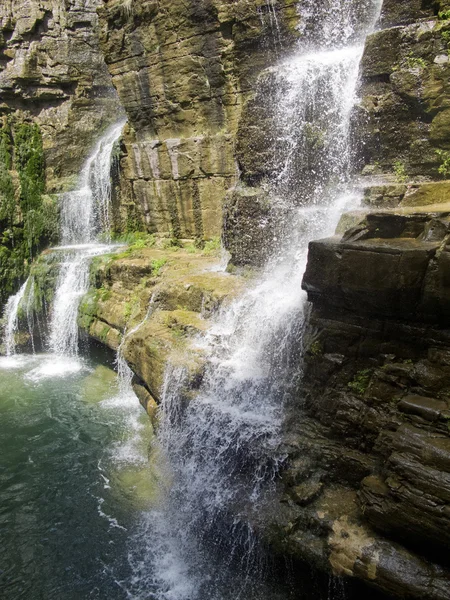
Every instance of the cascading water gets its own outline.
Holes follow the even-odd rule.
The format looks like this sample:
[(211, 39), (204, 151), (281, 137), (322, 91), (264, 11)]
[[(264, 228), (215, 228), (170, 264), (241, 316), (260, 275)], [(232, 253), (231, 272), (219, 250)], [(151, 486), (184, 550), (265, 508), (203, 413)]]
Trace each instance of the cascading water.
[(83, 295), (87, 292), (89, 283), (89, 265), (92, 257), (107, 252), (109, 248), (95, 241), (99, 233), (109, 234), (110, 229), (109, 210), (111, 191), (111, 158), (114, 146), (120, 137), (125, 122), (121, 121), (109, 130), (98, 144), (94, 152), (87, 161), (81, 174), (79, 189), (65, 194), (62, 199), (61, 210), (62, 246), (58, 249), (63, 252), (63, 258), (56, 288), (51, 317), (49, 346), (53, 353), (63, 356), (76, 355), (78, 350), (78, 333), (77, 316), (79, 304)]
[(19, 322), (18, 317), (18, 310), (24, 296), (27, 285), (26, 281), (17, 293), (9, 298), (4, 310), (3, 319), (4, 317), (4, 325), (3, 338), (6, 356), (14, 355), (16, 346), (15, 341), (15, 335), (18, 329)]
[(129, 586), (129, 597), (179, 600), (271, 597), (264, 588), (264, 555), (259, 550), (254, 529), (262, 526), (260, 519), (276, 494), (276, 475), (283, 457), (279, 452), (284, 405), (300, 377), (301, 337), (307, 307), (301, 287), (309, 240), (332, 233), (342, 210), (356, 198), (349, 183), (350, 146), (349, 139), (350, 120), (365, 36), (372, 30), (381, 9), (381, 0), (332, 0), (322, 3), (309, 0), (302, 4), (302, 43), (295, 56), (268, 73), (275, 98), (275, 152), (281, 165), (266, 184), (272, 200), (272, 220), (276, 223), (273, 254), (256, 286), (220, 314), (210, 332), (200, 342), (209, 358), (199, 394), (187, 403), (181, 395), (186, 374), (179, 368), (167, 368), (158, 443), (167, 465), (166, 484), (160, 509), (147, 514), (130, 558), (136, 574)]
[[(77, 190), (63, 194), (61, 201), (61, 241), (63, 245), (53, 250), (61, 254), (61, 265), (56, 287), (49, 326), (50, 333), (48, 343), (51, 352), (60, 356), (75, 356), (78, 351), (78, 333), (77, 316), (79, 304), (83, 295), (87, 292), (89, 283), (89, 267), (92, 257), (106, 253), (110, 247), (97, 241), (98, 234), (109, 236), (110, 228), (111, 170), (111, 159), (114, 146), (120, 137), (125, 122), (121, 121), (109, 129), (101, 139), (83, 167), (80, 177), (80, 184)], [(33, 291), (34, 281), (30, 278), (22, 287), (17, 294), (9, 299), (4, 312), (4, 343), (7, 355), (14, 354), (15, 350), (14, 336), (18, 326), (18, 310), (24, 302), (29, 329), (33, 321), (33, 316), (30, 308)], [(34, 346), (33, 331), (29, 332)]]
[(94, 151), (87, 161), (80, 175), (79, 186), (77, 190), (66, 193), (62, 196), (61, 209), (61, 241), (63, 245), (71, 245), (90, 244), (95, 242), (97, 236), (101, 233), (108, 235), (110, 230), (111, 164), (111, 158), (114, 146), (120, 137), (124, 124), (124, 120), (115, 125), (102, 137)]

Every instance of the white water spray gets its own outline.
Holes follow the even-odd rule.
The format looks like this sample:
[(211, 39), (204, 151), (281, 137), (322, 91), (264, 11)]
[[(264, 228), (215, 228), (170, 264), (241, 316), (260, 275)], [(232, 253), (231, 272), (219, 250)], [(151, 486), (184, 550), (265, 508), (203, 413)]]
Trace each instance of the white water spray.
[[(312, 0), (305, 3), (301, 20), (305, 39), (298, 53), (269, 72), (274, 96), (267, 100), (277, 107), (273, 119), (278, 147), (273, 150), (282, 157), (280, 169), (266, 184), (272, 200), (272, 216), (276, 231), (272, 255), (258, 283), (217, 317), (216, 323), (202, 341), (210, 356), (198, 396), (186, 403), (183, 394), (186, 372), (169, 366), (163, 390), (159, 442), (168, 463), (167, 479), (174, 483), (167, 489), (161, 509), (145, 516), (135, 553), (130, 557), (136, 572), (129, 589), (130, 597), (163, 600), (227, 599), (268, 597), (264, 579), (264, 555), (260, 553), (254, 529), (265, 526), (261, 519), (276, 496), (276, 476), (283, 457), (279, 450), (285, 402), (295, 391), (301, 373), (302, 335), (307, 306), (301, 288), (309, 240), (332, 233), (342, 210), (356, 201), (348, 178), (351, 155), (349, 136), (351, 111), (354, 106), (359, 67), (365, 35), (372, 30), (381, 8), (380, 0), (355, 1), (331, 0), (320, 7)], [(147, 552), (143, 557), (141, 544), (146, 541)]]

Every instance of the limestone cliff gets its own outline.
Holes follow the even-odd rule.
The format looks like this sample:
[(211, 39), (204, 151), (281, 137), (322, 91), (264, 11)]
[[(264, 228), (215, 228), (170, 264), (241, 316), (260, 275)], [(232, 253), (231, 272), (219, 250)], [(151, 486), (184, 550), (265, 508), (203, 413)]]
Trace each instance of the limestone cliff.
[(99, 0), (6, 0), (0, 4), (0, 115), (2, 119), (0, 131), (2, 148), (0, 154), (0, 305), (18, 288), (19, 283), (28, 273), (30, 263), (40, 249), (58, 240), (58, 199), (50, 194), (72, 187), (77, 175), (100, 131), (118, 119), (121, 109), (98, 45), (98, 19), (96, 11)]
[[(353, 116), (355, 171), (363, 189), (363, 208), (341, 220), (340, 236), (312, 243), (304, 284), (313, 308), (305, 336), (304, 377), (287, 414), (284, 448), (287, 457), (283, 480), (283, 498), (272, 524), (270, 541), (280, 552), (334, 574), (360, 579), (392, 597), (438, 600), (450, 599), (449, 527), (450, 310), (448, 284), (450, 233), (450, 3), (446, 0), (385, 0), (379, 30), (368, 38), (361, 67), (360, 101)], [(267, 198), (260, 185), (279, 167), (274, 146), (276, 126), (271, 97), (271, 66), (289, 52), (298, 34), (296, 0), (166, 0), (9, 0), (0, 8), (0, 111), (13, 125), (27, 123), (27, 141), (41, 139), (49, 190), (61, 189), (78, 170), (97, 131), (117, 117), (119, 110), (110, 76), (128, 118), (115, 182), (119, 229), (157, 234), (135, 239), (131, 249), (93, 262), (92, 289), (81, 305), (79, 323), (89, 336), (116, 350), (123, 341), (122, 353), (134, 372), (134, 390), (153, 417), (168, 362), (184, 361), (186, 348), (191, 356), (189, 389), (182, 391), (186, 401), (201, 381), (204, 356), (190, 345), (190, 337), (207, 329), (210, 312), (242, 289), (244, 278), (211, 271), (211, 257), (197, 249), (207, 240), (222, 234), (236, 264), (261, 264), (267, 256), (271, 228)], [(5, 129), (2, 155), (10, 198), (20, 199), (20, 166), (14, 171), (8, 151), (25, 136)], [(43, 271), (47, 286), (51, 264), (44, 268), (45, 258), (34, 267)], [(43, 195), (43, 165), (39, 159), (38, 192)], [(23, 223), (21, 209), (11, 218), (12, 228)]]
[(96, 12), (100, 0), (5, 0), (0, 9), (0, 114), (25, 117), (39, 124), (42, 131), (47, 172), (48, 190), (60, 189), (64, 179), (77, 174), (100, 130), (117, 119), (119, 107), (114, 89), (98, 46), (98, 18)]
[(236, 160), (236, 147), (240, 117), (246, 102), (254, 93), (255, 82), (262, 69), (287, 52), (296, 36), (294, 28), (298, 20), (295, 1), (285, 0), (275, 3), (264, 0), (245, 1), (206, 0), (159, 2), (152, 0), (107, 0), (99, 10), (102, 48), (129, 123), (123, 146), (121, 195), (123, 206), (128, 205), (127, 219), (143, 222), (148, 232), (181, 238), (209, 239), (221, 234), (223, 202), (228, 191), (237, 180), (239, 166)]

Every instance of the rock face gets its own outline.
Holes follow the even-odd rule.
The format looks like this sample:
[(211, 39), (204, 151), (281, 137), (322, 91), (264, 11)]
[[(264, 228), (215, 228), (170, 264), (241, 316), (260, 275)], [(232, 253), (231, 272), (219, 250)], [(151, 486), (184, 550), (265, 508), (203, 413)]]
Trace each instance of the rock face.
[(208, 319), (222, 304), (243, 290), (244, 280), (240, 277), (211, 269), (218, 262), (215, 253), (202, 252), (192, 246), (186, 248), (174, 247), (159, 248), (153, 247), (131, 248), (120, 254), (103, 257), (93, 262), (91, 270), (91, 278), (94, 284), (90, 292), (83, 300), (80, 311), (79, 322), (81, 328), (93, 338), (115, 351), (120, 347), (120, 352), (134, 373), (133, 385), (138, 396), (152, 417), (161, 398), (165, 373), (169, 365), (184, 369), (188, 374), (185, 393), (187, 398), (192, 396), (200, 383), (205, 359), (201, 350), (191, 344), (191, 338), (209, 328)]
[(3, 0), (0, 9), (0, 114), (27, 118), (39, 124), (43, 133), (47, 175), (48, 191), (55, 191), (71, 182), (66, 179), (77, 174), (100, 130), (119, 118), (120, 110), (115, 91), (98, 46), (98, 19), (96, 11), (100, 0)]
[(361, 154), (368, 172), (392, 172), (401, 179), (417, 176), (437, 176), (440, 172), (447, 175), (445, 162), (450, 145), (450, 117), (448, 84), (450, 69), (448, 52), (450, 41), (450, 23), (447, 2), (411, 2), (384, 2), (382, 25), (386, 27), (368, 37), (361, 68), (362, 84), (361, 90), (362, 100), (357, 121), (357, 135), (363, 142)]
[(363, 580), (389, 596), (443, 600), (450, 597), (449, 531), (450, 435), (449, 365), (450, 347), (449, 245), (450, 241), (449, 149), (450, 131), (446, 123), (449, 99), (448, 74), (449, 2), (385, 1), (380, 30), (368, 38), (362, 64), (361, 103), (355, 112), (355, 136), (363, 135), (358, 156), (364, 190), (363, 209), (343, 217), (335, 237), (311, 242), (303, 286), (313, 307), (304, 340), (303, 378), (296, 400), (289, 405), (286, 423), (285, 450), (289, 458), (283, 478), (284, 496), (274, 542), (281, 550), (333, 573)]
[(101, 26), (101, 45), (110, 71), (129, 120), (129, 127), (124, 138), (122, 166), (124, 180), (121, 189), (123, 205), (128, 205), (127, 218), (142, 221), (149, 232), (167, 236), (204, 240), (221, 234), (223, 204), (227, 191), (236, 182), (238, 171), (235, 148), (237, 142), (240, 118), (254, 92), (255, 82), (261, 70), (288, 51), (296, 35), (294, 27), (297, 22), (296, 2), (285, 0), (275, 3), (258, 0), (247, 1), (197, 0), (188, 3), (178, 0), (163, 3), (152, 0), (107, 0), (99, 10)]
[(449, 400), (449, 304), (446, 280), (450, 214), (448, 208), (433, 214), (374, 213), (344, 236), (313, 242), (303, 284), (314, 307), (308, 327), (303, 381), (298, 403), (290, 407), (287, 426), (286, 448), (290, 456), (290, 466), (285, 474), (287, 514), (281, 538), (291, 552), (341, 574), (362, 578), (392, 596), (444, 599), (450, 596), (450, 574), (447, 553), (449, 542), (450, 405)]

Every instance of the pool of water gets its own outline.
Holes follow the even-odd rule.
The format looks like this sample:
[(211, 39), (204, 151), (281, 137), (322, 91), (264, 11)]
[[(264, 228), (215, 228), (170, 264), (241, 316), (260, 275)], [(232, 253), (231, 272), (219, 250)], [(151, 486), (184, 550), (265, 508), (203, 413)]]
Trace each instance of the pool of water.
[(133, 394), (120, 392), (114, 370), (98, 361), (60, 360), (48, 355), (0, 358), (0, 597), (4, 600), (69, 600), (100, 599), (117, 600), (128, 597), (125, 589), (130, 573), (128, 558), (128, 541), (142, 513), (152, 502), (152, 480), (148, 472), (147, 447), (152, 434), (150, 423)]

